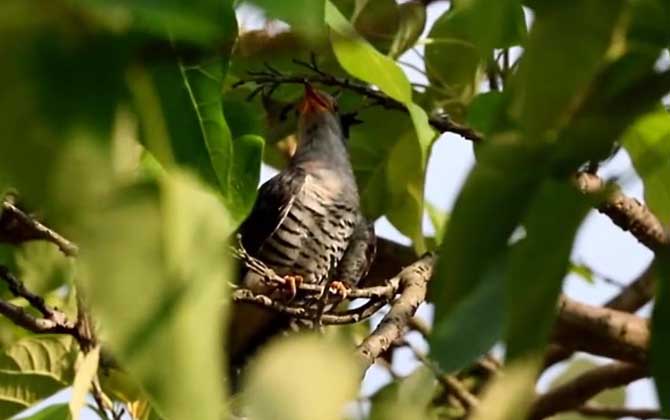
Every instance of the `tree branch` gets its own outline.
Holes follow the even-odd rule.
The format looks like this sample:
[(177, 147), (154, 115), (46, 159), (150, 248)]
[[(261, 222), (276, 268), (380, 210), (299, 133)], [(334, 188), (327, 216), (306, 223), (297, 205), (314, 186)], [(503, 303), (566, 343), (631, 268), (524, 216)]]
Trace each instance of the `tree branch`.
[(644, 367), (626, 363), (613, 363), (595, 368), (552, 390), (536, 398), (530, 411), (529, 420), (539, 420), (551, 416), (560, 412), (572, 410), (579, 408), (588, 400), (606, 389), (616, 388), (630, 383), (647, 376), (647, 372)]
[(603, 417), (615, 419), (618, 419), (622, 417), (630, 417), (638, 419), (666, 419), (669, 417), (664, 417), (660, 411), (656, 409), (632, 408), (622, 407), (608, 407), (593, 403), (590, 403), (578, 408), (575, 411), (585, 416), (596, 417)]
[(375, 359), (388, 349), (392, 343), (402, 336), (420, 304), (425, 301), (428, 280), (432, 277), (433, 268), (436, 258), (434, 254), (430, 253), (425, 255), (411, 265), (402, 270), (391, 282), (398, 279), (400, 294), (392, 304), (391, 308), (377, 327), (358, 347), (358, 353), (365, 365), (373, 364)]
[(14, 244), (19, 244), (23, 242), (35, 240), (44, 240), (54, 244), (67, 256), (76, 256), (78, 252), (78, 247), (74, 244), (62, 236), (25, 213), (13, 203), (10, 198), (3, 198), (0, 210), (0, 242), (4, 242)]

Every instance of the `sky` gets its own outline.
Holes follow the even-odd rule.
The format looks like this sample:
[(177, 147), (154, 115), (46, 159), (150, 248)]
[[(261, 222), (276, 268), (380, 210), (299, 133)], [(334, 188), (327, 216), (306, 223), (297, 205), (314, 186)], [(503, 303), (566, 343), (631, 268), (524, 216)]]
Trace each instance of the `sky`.
[[(600, 275), (592, 285), (574, 274), (567, 276), (563, 291), (569, 296), (579, 301), (594, 304), (601, 304), (617, 293), (620, 288), (602, 279), (611, 279), (620, 284), (628, 284), (645, 270), (653, 258), (653, 253), (638, 242), (633, 236), (614, 225), (608, 217), (592, 210), (579, 230), (572, 254), (572, 262), (584, 264)], [(452, 209), (458, 194), (474, 162), (472, 143), (454, 134), (444, 134), (435, 143), (428, 166), (425, 194), (427, 200), (439, 208), (448, 211)], [(637, 176), (625, 151), (621, 150), (601, 168), (599, 174), (607, 180), (616, 179), (626, 194), (643, 201), (643, 184)], [(640, 380), (629, 386), (627, 394), (627, 405), (633, 407), (657, 407), (658, 403), (650, 380)], [(369, 396), (392, 379), (385, 369), (374, 366), (367, 373), (361, 388), (361, 395)], [(408, 350), (399, 350), (392, 369), (397, 373), (405, 376), (412, 372), (419, 364)], [(382, 218), (376, 224), (376, 234), (407, 245), (410, 241), (397, 231), (386, 219)], [(435, 2), (428, 7), (427, 29), (447, 8), (447, 2)], [(539, 389), (543, 390), (564, 369), (565, 363), (552, 367), (539, 381)], [(238, 17), (248, 29), (258, 18), (253, 11), (245, 8)], [(64, 391), (43, 402), (39, 407), (69, 400), (69, 391)], [(423, 63), (415, 53), (409, 51), (400, 59), (423, 69)], [(424, 75), (408, 67), (403, 66), (410, 80), (417, 83), (426, 82)], [(427, 350), (425, 342), (415, 333), (410, 333), (408, 339), (419, 348)], [(430, 322), (433, 311), (427, 304), (419, 308), (419, 315)], [(277, 172), (264, 165), (261, 172), (261, 184)], [(97, 418), (92, 412), (83, 414), (82, 419), (89, 420)], [(431, 234), (432, 228), (426, 219), (425, 231)], [(666, 66), (670, 60), (666, 56), (659, 65)], [(641, 313), (649, 316), (650, 309), (649, 304)], [(375, 318), (377, 322), (381, 319), (380, 315)]]

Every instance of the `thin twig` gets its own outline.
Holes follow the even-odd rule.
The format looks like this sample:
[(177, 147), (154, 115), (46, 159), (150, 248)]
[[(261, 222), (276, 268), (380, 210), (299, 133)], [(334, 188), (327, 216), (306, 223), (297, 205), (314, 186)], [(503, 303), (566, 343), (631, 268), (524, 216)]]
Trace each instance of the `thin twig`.
[(4, 198), (0, 210), (0, 242), (5, 242), (15, 244), (35, 240), (45, 240), (55, 244), (66, 256), (76, 256), (78, 252), (78, 247), (73, 243), (24, 212), (19, 208), (9, 199)]
[(668, 417), (664, 416), (659, 409), (634, 408), (622, 407), (608, 407), (593, 403), (590, 403), (578, 408), (575, 411), (585, 416), (598, 417), (603, 417), (615, 419), (618, 419), (622, 417), (627, 417), (639, 419), (668, 419)]
[(405, 341), (403, 344), (410, 349), (415, 357), (423, 364), (431, 370), (440, 384), (462, 404), (466, 411), (470, 411), (477, 408), (479, 405), (479, 401), (461, 382), (457, 377), (442, 372), (436, 364), (409, 342)]

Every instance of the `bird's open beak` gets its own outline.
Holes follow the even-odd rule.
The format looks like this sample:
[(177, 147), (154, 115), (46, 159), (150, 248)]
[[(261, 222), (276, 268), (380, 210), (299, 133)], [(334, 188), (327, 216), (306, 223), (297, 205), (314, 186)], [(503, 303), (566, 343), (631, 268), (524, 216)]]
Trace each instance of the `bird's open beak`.
[(330, 111), (331, 107), (327, 100), (324, 99), (310, 84), (306, 83), (305, 86), (305, 93), (303, 98), (301, 102), (298, 107), (299, 113), (304, 114), (310, 112), (319, 112)]

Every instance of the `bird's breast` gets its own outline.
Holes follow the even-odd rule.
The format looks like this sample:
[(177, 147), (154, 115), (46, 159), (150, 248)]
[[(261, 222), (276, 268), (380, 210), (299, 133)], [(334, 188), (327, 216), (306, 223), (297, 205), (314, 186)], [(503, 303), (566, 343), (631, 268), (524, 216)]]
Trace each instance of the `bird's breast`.
[(300, 193), (295, 196), (285, 217), (278, 228), (263, 246), (261, 258), (275, 269), (280, 275), (293, 274), (303, 275), (305, 281), (311, 283), (320, 283), (326, 280), (343, 255), (354, 230), (358, 208), (358, 194), (353, 195), (342, 187), (342, 182), (335, 179), (326, 179), (316, 176), (308, 176)]

